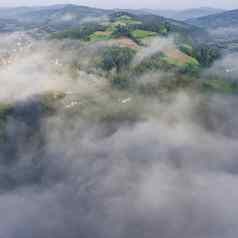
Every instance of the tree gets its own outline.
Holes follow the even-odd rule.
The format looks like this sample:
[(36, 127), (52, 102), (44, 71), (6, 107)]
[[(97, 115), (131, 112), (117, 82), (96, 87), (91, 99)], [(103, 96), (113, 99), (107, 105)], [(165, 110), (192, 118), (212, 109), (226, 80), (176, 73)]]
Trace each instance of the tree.
[(220, 57), (220, 54), (217, 48), (213, 47), (205, 46), (201, 46), (197, 48), (196, 47), (194, 54), (195, 58), (199, 61), (200, 64), (205, 67), (210, 67), (214, 61)]
[(122, 37), (131, 37), (130, 31), (127, 26), (119, 25), (118, 25), (113, 32), (113, 36), (117, 38)]
[(128, 26), (121, 25), (117, 25), (112, 34), (114, 36), (112, 37), (118, 38), (123, 37), (127, 37), (134, 41), (135, 43), (140, 44), (141, 42), (134, 37), (132, 33), (131, 32), (131, 31)]
[(101, 66), (104, 70), (109, 71), (115, 68), (118, 74), (123, 68), (128, 67), (128, 66), (132, 60), (135, 53), (136, 52), (132, 49), (123, 47), (114, 46), (112, 47), (108, 47), (104, 50), (102, 58)]

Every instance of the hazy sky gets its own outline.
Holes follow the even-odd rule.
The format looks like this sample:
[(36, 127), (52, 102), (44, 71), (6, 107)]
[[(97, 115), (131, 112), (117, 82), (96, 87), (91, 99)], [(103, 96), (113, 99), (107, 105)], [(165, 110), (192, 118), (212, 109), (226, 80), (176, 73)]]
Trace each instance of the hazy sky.
[(218, 8), (222, 8), (231, 9), (238, 8), (238, 0), (0, 0), (0, 7), (6, 6), (37, 5), (45, 5), (63, 3), (71, 3), (83, 5), (93, 6), (103, 8), (147, 8), (168, 9), (178, 9), (198, 7), (205, 6), (209, 6)]

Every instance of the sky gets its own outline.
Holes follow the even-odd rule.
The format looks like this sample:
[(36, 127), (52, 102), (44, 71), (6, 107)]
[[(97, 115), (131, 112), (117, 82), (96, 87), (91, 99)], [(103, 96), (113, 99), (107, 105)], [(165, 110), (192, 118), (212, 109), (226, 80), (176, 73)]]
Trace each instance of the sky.
[(70, 3), (90, 6), (102, 8), (145, 8), (168, 9), (184, 9), (188, 8), (207, 7), (213, 7), (227, 9), (233, 9), (238, 8), (238, 0), (144, 0), (140, 1), (136, 0), (122, 0), (118, 1), (114, 0), (0, 0), (0, 7), (15, 6), (25, 6), (42, 5), (46, 5), (66, 3)]

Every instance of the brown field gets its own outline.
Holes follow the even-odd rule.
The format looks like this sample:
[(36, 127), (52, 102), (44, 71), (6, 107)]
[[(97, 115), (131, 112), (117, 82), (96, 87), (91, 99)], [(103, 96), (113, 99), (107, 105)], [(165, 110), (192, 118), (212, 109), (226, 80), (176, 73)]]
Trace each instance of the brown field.
[(161, 51), (163, 51), (163, 53), (165, 53), (167, 57), (173, 60), (180, 62), (181, 64), (185, 64), (190, 62), (191, 61), (191, 57), (185, 54), (179, 50), (175, 48), (165, 48)]
[(114, 44), (118, 45), (122, 47), (127, 47), (133, 49), (137, 49), (139, 47), (137, 43), (136, 43), (132, 40), (126, 37), (122, 37), (122, 38), (112, 40), (112, 42), (111, 40), (112, 44)]
[(103, 36), (109, 36), (113, 33), (109, 32), (104, 31), (106, 32), (102, 31), (98, 31), (94, 33), (96, 34), (94, 35)]

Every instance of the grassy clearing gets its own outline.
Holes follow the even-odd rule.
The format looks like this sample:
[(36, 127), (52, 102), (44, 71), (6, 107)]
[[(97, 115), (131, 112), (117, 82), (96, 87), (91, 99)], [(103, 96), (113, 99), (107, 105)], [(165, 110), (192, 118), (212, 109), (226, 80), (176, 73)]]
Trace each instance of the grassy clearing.
[(142, 22), (134, 19), (132, 17), (124, 15), (125, 16), (121, 16), (116, 19), (116, 22), (123, 24), (129, 25), (134, 24), (142, 24)]
[(167, 57), (167, 62), (172, 64), (175, 65), (180, 66), (188, 64), (193, 65), (199, 65), (199, 62), (194, 58), (188, 55), (177, 49), (169, 48), (168, 49), (164, 49), (163, 52)]
[(137, 39), (145, 39), (143, 38), (153, 37), (157, 35), (157, 33), (151, 31), (147, 31), (138, 29), (133, 31), (132, 32), (132, 36), (136, 38)]
[(89, 41), (94, 42), (101, 41), (105, 41), (113, 39), (112, 34), (112, 33), (107, 31), (105, 32), (96, 32), (90, 35), (89, 37)]
[(114, 32), (117, 28), (119, 26), (125, 26), (126, 28), (127, 24), (126, 23), (119, 21), (117, 21), (112, 23), (107, 27), (106, 31), (110, 32)]
[(135, 25), (142, 24), (142, 22), (134, 19), (130, 17), (125, 15), (126, 16), (123, 16), (117, 17), (115, 21), (110, 24), (108, 25), (110, 26), (108, 26), (106, 31), (113, 32), (115, 29), (116, 31), (117, 26), (124, 26)]

